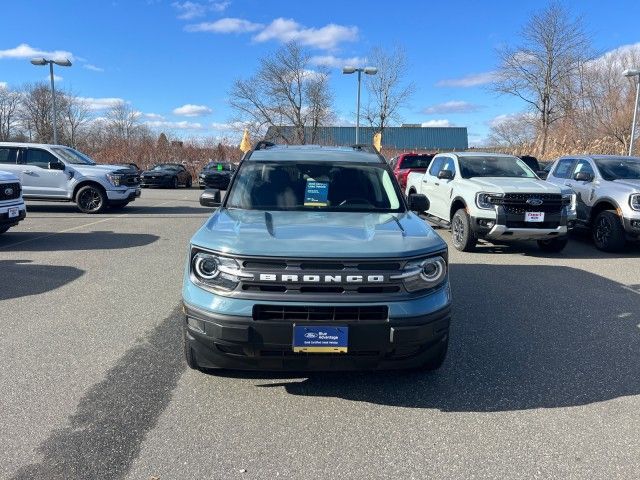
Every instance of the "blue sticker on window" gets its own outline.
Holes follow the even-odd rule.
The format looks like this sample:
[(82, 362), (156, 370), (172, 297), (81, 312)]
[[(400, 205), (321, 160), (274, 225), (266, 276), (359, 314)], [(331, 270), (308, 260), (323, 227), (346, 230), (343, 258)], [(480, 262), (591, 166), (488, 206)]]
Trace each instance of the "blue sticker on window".
[(304, 206), (327, 206), (327, 202), (329, 185), (327, 182), (307, 181), (305, 192)]

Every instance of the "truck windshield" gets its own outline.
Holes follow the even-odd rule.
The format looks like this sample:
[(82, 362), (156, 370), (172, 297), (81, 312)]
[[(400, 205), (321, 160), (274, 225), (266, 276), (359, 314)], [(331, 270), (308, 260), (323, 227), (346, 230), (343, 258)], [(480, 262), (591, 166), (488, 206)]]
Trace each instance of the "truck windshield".
[(521, 160), (515, 157), (489, 156), (459, 156), (459, 162), (462, 178), (485, 177), (513, 177), (536, 178), (534, 172)]
[(357, 163), (339, 164), (324, 162), (286, 162), (282, 163), (262, 162), (245, 162), (241, 166), (229, 194), (226, 207), (251, 210), (277, 210), (383, 212), (401, 212), (405, 210), (397, 189), (388, 172), (383, 166)]
[(83, 165), (95, 165), (96, 163), (89, 157), (75, 150), (70, 148), (56, 147), (52, 147), (52, 150), (63, 159), (66, 163), (70, 164)]
[(640, 160), (621, 157), (614, 157), (616, 158), (596, 159), (594, 160), (601, 174), (604, 179), (610, 181), (618, 179), (632, 179), (636, 180), (640, 179)]

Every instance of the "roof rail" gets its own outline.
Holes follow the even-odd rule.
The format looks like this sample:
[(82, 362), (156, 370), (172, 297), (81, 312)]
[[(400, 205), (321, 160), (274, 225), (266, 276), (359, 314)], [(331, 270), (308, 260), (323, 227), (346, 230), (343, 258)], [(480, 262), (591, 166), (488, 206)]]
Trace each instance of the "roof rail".
[(355, 144), (350, 146), (352, 149), (360, 151), (364, 151), (364, 152), (377, 154), (379, 153), (375, 148), (373, 145), (365, 144)]
[(272, 147), (276, 146), (276, 144), (272, 142), (264, 140), (260, 140), (262, 141), (257, 142), (253, 150), (257, 151), (258, 150), (263, 150)]

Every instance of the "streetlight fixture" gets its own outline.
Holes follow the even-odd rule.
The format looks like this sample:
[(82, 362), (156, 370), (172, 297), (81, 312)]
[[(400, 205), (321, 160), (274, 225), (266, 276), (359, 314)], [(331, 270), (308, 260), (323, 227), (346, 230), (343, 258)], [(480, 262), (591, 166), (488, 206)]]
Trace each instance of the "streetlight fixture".
[(623, 71), (623, 75), (630, 78), (633, 77), (637, 77), (636, 84), (636, 94), (632, 124), (631, 136), (629, 150), (629, 156), (633, 155), (634, 140), (635, 136), (636, 118), (637, 113), (640, 94), (640, 69), (628, 69)]
[(368, 75), (375, 75), (378, 71), (376, 67), (371, 67), (359, 68), (351, 66), (345, 66), (343, 69), (343, 74), (352, 74), (357, 72), (358, 76), (357, 101), (357, 108), (356, 131), (356, 138), (355, 143), (359, 145), (359, 134), (360, 112), (360, 103), (361, 81), (361, 76), (363, 72)]
[(31, 60), (32, 65), (41, 66), (49, 65), (50, 73), (51, 90), (52, 94), (53, 120), (52, 119), (53, 127), (53, 144), (57, 144), (57, 122), (56, 99), (55, 92), (54, 77), (53, 64), (65, 67), (69, 67), (73, 64), (67, 59), (57, 59), (51, 60), (47, 59), (40, 57), (42, 58), (35, 58)]

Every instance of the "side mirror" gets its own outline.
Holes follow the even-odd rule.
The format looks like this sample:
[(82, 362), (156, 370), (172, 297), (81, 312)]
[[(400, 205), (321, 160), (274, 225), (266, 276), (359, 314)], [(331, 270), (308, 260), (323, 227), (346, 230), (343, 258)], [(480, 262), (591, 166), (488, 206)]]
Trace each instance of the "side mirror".
[(574, 180), (579, 181), (589, 182), (593, 181), (594, 177), (592, 173), (586, 172), (579, 172), (574, 175)]
[(65, 168), (65, 164), (59, 161), (53, 161), (48, 163), (48, 168), (51, 170), (62, 170), (62, 172)]
[(429, 210), (430, 206), (430, 203), (426, 195), (422, 194), (410, 194), (408, 199), (409, 209), (412, 211), (420, 213)]
[(220, 190), (216, 189), (207, 189), (200, 195), (200, 205), (207, 207), (218, 207), (221, 203), (221, 197)]
[(454, 172), (450, 170), (440, 170), (438, 173), (438, 177), (439, 179), (448, 180), (452, 180), (454, 177)]
[(539, 178), (543, 180), (546, 180), (548, 176), (548, 172), (543, 170), (541, 170), (536, 172)]

